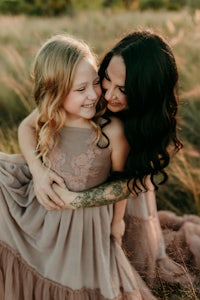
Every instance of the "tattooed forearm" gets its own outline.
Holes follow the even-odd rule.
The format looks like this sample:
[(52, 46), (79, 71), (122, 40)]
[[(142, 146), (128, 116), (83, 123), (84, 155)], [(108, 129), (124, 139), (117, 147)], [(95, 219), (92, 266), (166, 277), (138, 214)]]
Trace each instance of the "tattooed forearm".
[(127, 180), (118, 180), (118, 181), (106, 183), (99, 186), (95, 188), (93, 188), (87, 191), (77, 194), (74, 200), (69, 203), (75, 208), (99, 206), (106, 205), (122, 200), (126, 198), (130, 195), (130, 192), (127, 186)]

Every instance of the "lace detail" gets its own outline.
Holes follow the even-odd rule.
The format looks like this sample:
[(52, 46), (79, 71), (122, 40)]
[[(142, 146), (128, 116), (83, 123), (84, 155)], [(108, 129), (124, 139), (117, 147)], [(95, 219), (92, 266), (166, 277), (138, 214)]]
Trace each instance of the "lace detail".
[[(100, 171), (98, 165), (97, 167), (93, 167), (95, 158), (99, 155), (101, 155), (101, 151), (98, 149), (90, 149), (85, 153), (81, 153), (80, 155), (76, 156), (77, 155), (72, 156), (70, 160), (68, 159), (61, 149), (57, 149), (56, 156), (52, 164), (52, 169), (59, 173), (64, 179), (68, 187), (69, 188), (73, 190), (80, 190), (85, 189), (86, 184), (88, 181), (88, 177), (94, 177), (92, 178), (98, 177)], [(66, 171), (66, 164), (68, 164), (68, 169), (70, 165), (70, 172)], [(73, 174), (72, 172), (71, 170), (73, 170)]]
[[(59, 143), (57, 147), (54, 151), (50, 156), (51, 164), (51, 168), (61, 176), (63, 177), (67, 186), (70, 190), (79, 191), (87, 189), (89, 183), (89, 187), (94, 185), (96, 181), (99, 185), (99, 176), (103, 177), (102, 178), (102, 182), (107, 178), (108, 174), (108, 170), (110, 170), (110, 164), (108, 163), (110, 160), (110, 151), (108, 148), (104, 149), (100, 148), (93, 143), (95, 136), (94, 131), (90, 130), (83, 130), (81, 135), (79, 130), (71, 130), (65, 130), (66, 137), (62, 136), (62, 142), (64, 138), (65, 140), (63, 143)], [(70, 143), (73, 143), (76, 142), (76, 147), (71, 148)], [(106, 159), (106, 166), (104, 160), (104, 156)], [(69, 141), (66, 143), (66, 138)]]

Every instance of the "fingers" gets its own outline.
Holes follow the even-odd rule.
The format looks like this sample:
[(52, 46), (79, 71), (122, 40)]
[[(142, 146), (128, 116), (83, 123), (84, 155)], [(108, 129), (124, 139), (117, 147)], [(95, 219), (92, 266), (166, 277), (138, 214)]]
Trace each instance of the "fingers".
[(47, 197), (44, 199), (45, 198), (41, 199), (41, 198), (36, 196), (36, 197), (38, 201), (45, 209), (49, 210), (53, 210), (62, 209), (58, 206)]
[(63, 208), (64, 203), (57, 193), (53, 190), (52, 185), (53, 181), (57, 183), (55, 184), (61, 187), (65, 187), (65, 185), (64, 180), (53, 171), (48, 169), (44, 166), (43, 167), (37, 174), (36, 173), (33, 179), (34, 185), (34, 189), (36, 197), (39, 203), (47, 209), (50, 210)]
[(76, 208), (69, 203), (71, 203), (71, 199), (73, 192), (71, 192), (65, 187), (66, 188), (62, 188), (55, 183), (53, 183), (52, 186), (53, 189), (56, 194), (59, 195), (60, 199), (62, 199), (63, 203), (64, 203), (63, 208), (68, 209), (74, 209)]
[(75, 210), (76, 208), (69, 203), (65, 203), (63, 207), (63, 208), (68, 209)]
[(44, 206), (45, 208), (50, 209), (59, 209), (63, 207), (64, 203), (56, 193), (53, 189), (51, 184), (49, 183), (47, 184), (35, 184), (34, 188), (35, 192), (35, 194), (40, 204)]
[(64, 201), (62, 201), (58, 195), (54, 190), (52, 186), (50, 186), (50, 188), (47, 195), (46, 195), (50, 200), (50, 202), (55, 203), (53, 204), (59, 207), (59, 208), (63, 208), (64, 204), (65, 204)]
[(36, 197), (39, 203), (47, 209), (50, 210), (57, 209), (61, 209), (64, 204), (64, 203), (53, 190), (50, 184), (49, 185), (41, 187), (37, 185), (35, 185), (34, 189)]
[(55, 202), (51, 200), (47, 194), (43, 193), (42, 194), (40, 193), (35, 192), (36, 197), (38, 201), (45, 209), (50, 210), (55, 210), (60, 209), (63, 207), (59, 205)]
[(52, 185), (53, 192), (54, 191), (58, 196), (59, 194), (60, 200), (61, 198), (64, 203), (65, 201), (65, 200), (67, 197), (67, 192), (69, 192), (69, 190), (65, 187), (66, 188), (61, 188), (58, 184), (54, 183)]
[(49, 175), (52, 183), (54, 183), (52, 182), (58, 183), (56, 184), (62, 188), (66, 188), (66, 186), (63, 178), (57, 175), (55, 172), (51, 171)]

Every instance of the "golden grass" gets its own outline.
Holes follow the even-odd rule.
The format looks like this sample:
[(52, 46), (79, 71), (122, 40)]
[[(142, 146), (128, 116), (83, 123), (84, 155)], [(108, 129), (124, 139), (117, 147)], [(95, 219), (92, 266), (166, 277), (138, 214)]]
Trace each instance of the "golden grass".
[[(200, 186), (199, 171), (200, 166), (199, 159), (191, 159), (187, 153), (189, 151), (198, 152), (200, 145), (199, 141), (200, 100), (200, 71), (200, 11), (192, 15), (186, 10), (178, 12), (157, 12), (121, 11), (103, 10), (105, 11), (88, 12), (80, 13), (73, 17), (64, 16), (57, 18), (55, 17), (47, 18), (20, 16), (0, 16), (0, 23), (1, 27), (0, 36), (0, 123), (3, 128), (1, 132), (1, 140), (0, 151), (12, 153), (19, 150), (17, 142), (17, 126), (22, 119), (33, 109), (34, 105), (31, 95), (31, 81), (29, 76), (32, 62), (36, 52), (45, 39), (54, 34), (66, 32), (85, 39), (99, 56), (105, 51), (123, 34), (139, 28), (151, 28), (164, 35), (168, 40), (172, 47), (177, 60), (180, 76), (180, 122), (182, 129), (180, 133), (181, 137), (184, 141), (184, 151), (177, 155), (169, 169), (170, 177), (173, 182), (173, 189), (178, 190), (181, 196), (185, 193), (188, 202), (191, 203), (192, 211), (200, 212), (199, 187)], [(177, 207), (175, 194), (167, 184), (166, 187), (162, 187), (162, 203), (167, 203), (175, 211), (181, 213), (182, 207)], [(188, 209), (189, 203), (184, 205)], [(171, 193), (167, 192), (167, 188)]]
[(12, 128), (14, 129), (10, 129), (8, 128), (5, 130), (0, 129), (0, 133), (1, 147), (0, 151), (2, 152), (11, 153), (20, 153), (20, 149), (19, 148), (18, 143), (16, 143), (17, 129), (17, 127)]
[[(186, 10), (178, 12), (160, 12), (119, 11), (105, 10), (101, 11), (80, 13), (73, 17), (64, 16), (57, 18), (47, 18), (20, 16), (0, 16), (0, 102), (0, 123), (1, 127), (0, 134), (0, 151), (11, 153), (19, 152), (17, 140), (17, 124), (33, 109), (34, 105), (31, 96), (31, 82), (29, 74), (32, 62), (36, 52), (45, 39), (54, 34), (66, 32), (85, 39), (99, 56), (110, 47), (121, 35), (140, 28), (151, 28), (164, 35), (168, 40), (172, 47), (177, 60), (180, 76), (180, 93), (181, 107), (179, 115), (181, 127), (180, 135), (184, 142), (184, 149), (172, 159), (172, 163), (168, 169), (169, 177), (169, 182), (158, 190), (158, 208), (163, 209), (169, 209), (179, 214), (186, 213), (200, 213), (200, 156), (199, 152), (200, 142), (199, 130), (200, 118), (200, 38), (200, 12), (196, 11), (193, 15)], [(197, 299), (193, 287), (188, 291), (179, 291), (175, 287), (165, 286), (161, 284), (160, 293), (163, 299)]]

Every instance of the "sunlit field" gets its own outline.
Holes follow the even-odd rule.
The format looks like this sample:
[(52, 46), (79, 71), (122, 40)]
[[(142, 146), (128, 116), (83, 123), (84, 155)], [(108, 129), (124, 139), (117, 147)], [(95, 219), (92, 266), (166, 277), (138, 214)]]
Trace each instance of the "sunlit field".
[(30, 76), (31, 64), (37, 50), (46, 38), (54, 34), (66, 32), (82, 38), (87, 41), (99, 57), (122, 35), (136, 29), (143, 28), (151, 28), (165, 36), (173, 48), (177, 61), (180, 75), (180, 99), (179, 118), (180, 130), (179, 135), (184, 144), (183, 150), (172, 159), (172, 163), (169, 169), (170, 175), (169, 183), (161, 188), (157, 195), (163, 199), (157, 203), (162, 208), (171, 209), (178, 213), (200, 213), (200, 136), (199, 132), (200, 114), (200, 13), (192, 14), (186, 11), (176, 12), (114, 12), (108, 11), (80, 13), (74, 17), (45, 18), (20, 16), (0, 16), (0, 90), (0, 135), (1, 141), (0, 150), (11, 153), (19, 151), (17, 140), (17, 127), (19, 123), (34, 107), (34, 102), (31, 96), (31, 83)]
[[(17, 127), (20, 122), (34, 107), (34, 102), (31, 95), (31, 81), (30, 76), (31, 64), (36, 52), (45, 39), (55, 34), (66, 32), (84, 39), (100, 57), (119, 37), (133, 30), (143, 28), (150, 28), (164, 35), (172, 46), (178, 65), (180, 77), (180, 104), (178, 118), (180, 131), (179, 136), (182, 140), (184, 147), (179, 153), (172, 158), (172, 163), (168, 169), (169, 181), (165, 185), (160, 187), (157, 193), (158, 208), (171, 210), (178, 214), (193, 213), (200, 215), (200, 12), (192, 13), (188, 11), (172, 12), (161, 11), (157, 12), (117, 11), (106, 10), (104, 11), (79, 13), (74, 17), (45, 18), (20, 16), (0, 16), (0, 124), (0, 151), (11, 153), (20, 152), (17, 140)], [(160, 299), (196, 299), (193, 290), (187, 294), (170, 297), (171, 289)]]

